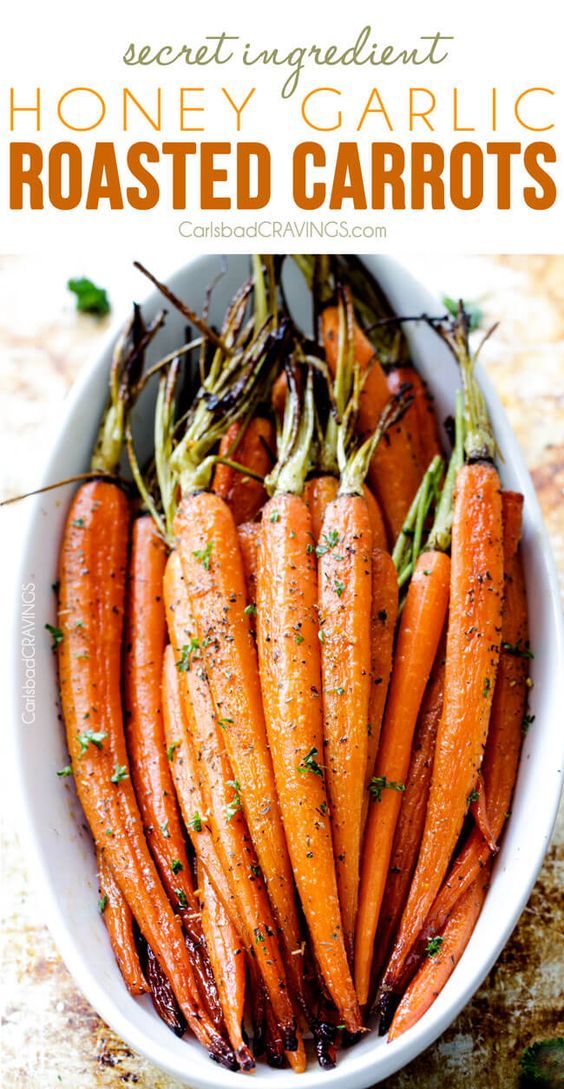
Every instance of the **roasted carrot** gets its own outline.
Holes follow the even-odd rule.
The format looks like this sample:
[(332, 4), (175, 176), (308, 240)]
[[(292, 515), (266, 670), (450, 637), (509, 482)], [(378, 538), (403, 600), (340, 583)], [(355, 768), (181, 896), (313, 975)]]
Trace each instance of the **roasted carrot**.
[(199, 763), (192, 739), (189, 734), (180, 692), (179, 676), (172, 647), (168, 645), (165, 651), (163, 666), (163, 711), (166, 745), (171, 758), (172, 775), (185, 826), (188, 832), (197, 861), (202, 865), (234, 928), (238, 933), (242, 933), (242, 924), (236, 899), (233, 893), (208, 826), (209, 817)]
[(485, 787), (481, 771), (477, 776), (473, 790), (471, 790), (469, 808), (477, 828), (478, 827), (483, 838), (487, 843), (492, 853), (497, 852), (497, 846), (490, 823), (487, 808), (487, 803)]
[(368, 739), (363, 828), (368, 810), (369, 798), (368, 787), (374, 773), (376, 758), (379, 744), (382, 721), (392, 667), (394, 640), (398, 613), (399, 595), (397, 572), (391, 556), (388, 552), (379, 547), (374, 547), (372, 554), (371, 630), (370, 639), (371, 646), (370, 693), (368, 713)]
[(355, 981), (360, 1003), (365, 1004), (368, 998), (374, 939), (377, 927), (401, 801), (409, 766), (413, 734), (424, 692), (437, 650), (448, 606), (450, 563), (447, 554), (437, 551), (425, 551), (419, 556), (408, 591), (400, 623), (394, 659), (394, 665), (374, 775), (370, 785), (373, 800), (366, 825), (355, 943)]
[(430, 1007), (446, 983), (460, 959), (469, 941), (484, 902), (489, 880), (489, 867), (487, 867), (461, 899), (448, 919), (441, 935), (429, 939), (427, 957), (402, 999), (394, 1017), (388, 1037), (389, 1043), (414, 1025)]
[[(225, 748), (225, 738), (234, 721), (228, 710), (216, 710), (209, 685), (202, 644), (205, 637), (197, 638), (191, 611), (195, 598), (189, 599), (179, 553), (173, 552), (169, 558), (165, 574), (164, 590), (171, 643), (178, 662), (184, 646), (194, 650), (189, 669), (178, 671), (181, 697), (188, 728), (195, 745), (207, 785), (205, 796), (215, 843), (237, 903), (247, 950), (256, 958), (288, 1049), (296, 1046), (295, 1018), (288, 992), (285, 971), (279, 948), (278, 932), (268, 899), (262, 874), (243, 813), (241, 780), (229, 761)], [(206, 496), (224, 510), (233, 522), (227, 507), (219, 497)]]
[(372, 536), (367, 504), (362, 494), (340, 491), (327, 507), (317, 548), (319, 558), (318, 591), (323, 703), (323, 759), (331, 816), (331, 824), (344, 938), (351, 964), (358, 893), (361, 826), (367, 762), (371, 656), (370, 652), (372, 571)]
[(437, 422), (432, 403), (432, 398), (424, 381), (412, 365), (404, 365), (391, 368), (387, 375), (388, 384), (390, 391), (397, 394), (402, 387), (409, 386), (413, 397), (413, 401), (404, 418), (408, 427), (411, 441), (418, 463), (421, 476), (433, 458), (442, 455), (442, 449)]
[[(275, 447), (275, 435), (273, 426), (268, 419), (261, 417), (252, 417), (246, 426), (239, 420), (233, 423), (220, 442), (219, 456), (227, 461), (233, 461), (261, 477), (265, 476), (272, 466), (273, 458), (271, 452)], [(212, 488), (215, 493), (223, 498), (233, 512), (234, 521), (238, 525), (247, 521), (251, 522), (265, 502), (267, 497), (264, 487), (259, 481), (245, 474), (231, 464), (223, 464), (219, 462), (215, 470)]]
[(247, 602), (246, 609), (250, 619), (251, 631), (255, 631), (256, 586), (258, 557), (257, 553), (260, 534), (260, 525), (256, 523), (243, 523), (237, 527), (237, 533), (243, 566), (246, 590)]
[(244, 946), (229, 918), (202, 863), (199, 860), (197, 869), (203, 927), (229, 1036), (241, 1069), (248, 1071), (254, 1069), (254, 1058), (242, 1036), (242, 1027), (245, 1001), (246, 961)]
[[(498, 841), (509, 812), (519, 761), (528, 692), (527, 681), (529, 656), (526, 593), (521, 559), (518, 549), (521, 521), (522, 496), (504, 491), (502, 497), (504, 548), (504, 599), (501, 640), (502, 646), (493, 700), (490, 725), (482, 769), (487, 803), (487, 813), (493, 841)], [(460, 896), (466, 892), (490, 857), (491, 847), (477, 826), (472, 832), (456, 859), (427, 917), (419, 946), (424, 945), (429, 933), (439, 933)]]
[(187, 1027), (184, 1017), (177, 1003), (171, 986), (166, 976), (163, 972), (154, 953), (141, 934), (138, 934), (138, 941), (141, 963), (150, 988), (151, 997), (155, 1010), (168, 1027), (178, 1036), (182, 1037), (186, 1031)]
[(117, 884), (110, 868), (102, 853), (97, 849), (98, 876), (100, 897), (99, 905), (108, 933), (115, 958), (128, 990), (133, 995), (141, 995), (149, 990), (148, 984), (143, 974), (135, 942), (132, 913)]
[(409, 770), (407, 775), (404, 794), (396, 830), (383, 899), (383, 906), (376, 936), (373, 969), (373, 977), (377, 975), (385, 963), (404, 908), (416, 863), (422, 836), (432, 770), (437, 728), (442, 711), (443, 697), (446, 641), (444, 635), (438, 649), (422, 702), (414, 737)]
[(167, 759), (163, 728), (161, 691), (162, 661), (166, 638), (166, 622), (162, 584), (167, 555), (167, 549), (150, 516), (146, 515), (133, 522), (128, 582), (124, 665), (125, 679), (126, 738), (134, 787), (149, 845), (170, 899), (176, 905), (189, 933), (196, 942), (202, 938), (198, 903), (194, 894), (186, 848), (172, 781), (170, 763)]
[(60, 562), (59, 627), (63, 635), (58, 649), (62, 707), (77, 792), (98, 848), (106, 855), (117, 882), (143, 934), (153, 950), (173, 988), (177, 1002), (198, 1039), (210, 1050), (211, 1054), (231, 1068), (237, 1068), (233, 1052), (220, 1037), (200, 1001), (195, 976), (180, 932), (180, 921), (176, 919), (155, 868), (143, 832), (142, 823), (129, 776), (122, 715), (121, 688), (121, 658), (129, 516), (127, 500), (118, 485), (105, 481), (94, 481), (81, 486), (73, 499), (64, 531)]
[(458, 322), (453, 335), (453, 347), (461, 364), (465, 391), (465, 404), (468, 430), (464, 446), (468, 462), (457, 472), (452, 537), (452, 565), (443, 714), (439, 726), (427, 813), (420, 854), (396, 943), (382, 983), (383, 995), (395, 992), (405, 961), (417, 938), (446, 873), (468, 806), (468, 802), (481, 764), (486, 741), (499, 658), (503, 594), (502, 508), (500, 480), (492, 461), (496, 449), (483, 399), (473, 377), (473, 361), (468, 352), (467, 333)]
[(262, 513), (257, 592), (257, 623), (260, 672), (268, 738), (273, 757), (278, 792), (294, 875), (320, 971), (343, 1021), (355, 1032), (360, 1026), (360, 1016), (347, 961), (339, 905), (323, 764), (323, 738), (317, 572), (310, 513), (301, 495), (313, 427), (313, 395), (310, 375), (299, 426), (287, 450), (282, 452), (272, 482), (274, 494)]
[[(368, 475), (369, 484), (378, 501), (387, 526), (390, 541), (394, 540), (400, 530), (417, 489), (420, 477), (419, 467), (403, 420), (399, 420), (387, 433), (383, 442), (379, 443), (372, 460)], [(354, 355), (357, 363), (366, 374), (360, 398), (357, 428), (362, 435), (373, 434), (381, 414), (390, 397), (390, 392), (385, 373), (375, 354), (374, 348), (356, 322), (354, 328)], [(337, 363), (339, 344), (339, 315), (337, 307), (328, 307), (322, 313), (322, 334), (329, 366), (334, 369)]]
[(219, 497), (209, 493), (201, 493), (182, 500), (175, 521), (183, 574), (195, 622), (195, 633), (208, 677), (216, 718), (224, 724), (223, 737), (235, 778), (240, 786), (240, 798), (287, 955), (301, 943), (291, 871), (276, 791), (271, 757), (267, 742), (255, 646), (250, 630), (243, 568), (234, 521), (229, 508)]

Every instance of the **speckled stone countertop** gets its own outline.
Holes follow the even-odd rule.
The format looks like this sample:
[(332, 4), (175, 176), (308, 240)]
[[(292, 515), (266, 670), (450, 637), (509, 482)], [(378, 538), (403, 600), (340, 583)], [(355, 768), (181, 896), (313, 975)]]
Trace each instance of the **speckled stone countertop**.
[[(177, 1083), (131, 1052), (97, 1017), (71, 979), (43, 922), (40, 893), (30, 883), (17, 836), (16, 808), (5, 748), (0, 753), (0, 790), (6, 803), (3, 836), (2, 1048), (4, 1084), (11, 1089), (111, 1089), (134, 1082), (140, 1089), (180, 1089)], [(463, 295), (480, 303), (487, 321), (500, 320), (500, 328), (488, 346), (487, 366), (532, 471), (562, 580), (564, 569), (564, 257), (511, 257), (404, 258), (413, 273), (439, 294)], [(3, 497), (23, 492), (36, 482), (64, 395), (81, 368), (96, 355), (108, 321), (76, 315), (65, 285), (68, 276), (86, 274), (107, 287), (116, 313), (123, 313), (131, 298), (145, 289), (127, 264), (109, 260), (106, 266), (70, 268), (63, 254), (40, 258), (0, 257), (0, 491)], [(478, 993), (443, 1037), (407, 1068), (381, 1085), (395, 1089), (508, 1089), (519, 1086), (518, 1056), (525, 1045), (536, 1039), (564, 1032), (564, 1020), (559, 1015), (563, 968), (562, 851), (562, 820), (533, 893), (508, 945)], [(2, 539), (5, 604), (8, 608), (23, 512), (16, 507), (3, 512)]]

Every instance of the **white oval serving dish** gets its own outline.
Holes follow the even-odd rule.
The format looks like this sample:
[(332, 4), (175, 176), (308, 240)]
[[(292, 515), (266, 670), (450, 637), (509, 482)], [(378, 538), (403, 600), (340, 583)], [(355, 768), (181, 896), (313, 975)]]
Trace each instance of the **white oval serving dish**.
[[(57, 691), (54, 661), (44, 624), (54, 619), (54, 600), (51, 586), (56, 578), (58, 548), (72, 485), (33, 499), (23, 548), (13, 621), (13, 710), (11, 721), (22, 811), (21, 820), (31, 872), (37, 881), (45, 917), (63, 957), (78, 986), (98, 1013), (130, 1046), (181, 1081), (201, 1088), (240, 1084), (242, 1076), (215, 1066), (192, 1038), (177, 1039), (157, 1017), (149, 1000), (130, 998), (117, 969), (97, 906), (97, 884), (93, 849), (71, 779), (59, 779), (55, 772), (68, 761), (63, 729), (57, 715)], [(529, 599), (531, 643), (535, 651), (531, 708), (536, 720), (525, 739), (513, 808), (485, 905), (466, 952), (439, 998), (415, 1027), (390, 1045), (371, 1032), (354, 1048), (340, 1053), (335, 1071), (323, 1072), (313, 1060), (299, 1082), (305, 1089), (321, 1086), (363, 1089), (396, 1072), (432, 1043), (451, 1023), (482, 982), (509, 937), (527, 901), (549, 843), (561, 792), (564, 649), (557, 582), (547, 538), (533, 486), (501, 406), (482, 368), (480, 375), (504, 461), (502, 468), (504, 484), (525, 493), (523, 548)], [(83, 375), (70, 394), (54, 448), (45, 463), (44, 485), (86, 470), (106, 397), (107, 374), (117, 325), (96, 362)], [(409, 327), (414, 358), (435, 396), (439, 419), (451, 412), (458, 381), (456, 366), (447, 349), (427, 327)], [(442, 306), (394, 260), (385, 257), (363, 258), (379, 280), (399, 313), (442, 313)], [(21, 587), (35, 586), (37, 712), (33, 722), (27, 722), (21, 695), (26, 672), (21, 650)], [(197, 310), (203, 303), (205, 290), (219, 269), (219, 256), (195, 258), (167, 281)], [(229, 257), (227, 273), (213, 292), (212, 320), (220, 320), (227, 302), (249, 270), (248, 257)], [(150, 362), (182, 343), (184, 319), (172, 310), (151, 351)], [(292, 1071), (274, 1071), (260, 1063), (253, 1077), (254, 1088), (286, 1089), (299, 1083)], [(296, 280), (296, 291), (289, 285), (295, 311), (307, 325), (308, 299)], [(145, 315), (151, 318), (162, 304), (154, 292), (144, 302)]]

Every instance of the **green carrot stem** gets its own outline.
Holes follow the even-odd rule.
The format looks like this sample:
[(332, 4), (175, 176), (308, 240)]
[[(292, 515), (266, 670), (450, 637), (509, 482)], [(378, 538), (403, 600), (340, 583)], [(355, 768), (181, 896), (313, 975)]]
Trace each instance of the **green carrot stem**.
[[(420, 484), (394, 546), (392, 558), (398, 573), (398, 578), (406, 581), (405, 572), (410, 564), (412, 571), (421, 547), (421, 532), (420, 528), (424, 523), (436, 492), (438, 483), (443, 469), (443, 459), (437, 454), (428, 467)], [(414, 551), (417, 544), (419, 551)]]
[(262, 484), (264, 483), (264, 477), (248, 468), (248, 467), (228, 457), (216, 455), (214, 459), (215, 463), (224, 465), (240, 473), (244, 476), (254, 480)]
[(341, 473), (338, 494), (343, 495), (362, 495), (364, 481), (376, 448), (387, 430), (400, 420), (412, 400), (404, 393), (397, 396), (392, 396), (384, 408), (380, 416), (377, 427), (371, 436), (344, 461), (343, 454), (343, 444), (341, 444)]
[(279, 460), (272, 471), (265, 479), (264, 483), (269, 495), (282, 494), (294, 494), (298, 495), (302, 493), (310, 462), (311, 450), (315, 427), (315, 411), (313, 395), (313, 372), (308, 366), (308, 371), (305, 389), (301, 406), (295, 385), (289, 387), (289, 394), (285, 411), (284, 426)]
[(427, 543), (428, 549), (446, 552), (450, 549), (454, 507), (454, 493), (457, 474), (464, 462), (465, 423), (463, 393), (459, 389), (455, 396), (455, 445), (449, 463), (439, 502), (436, 510), (435, 519)]

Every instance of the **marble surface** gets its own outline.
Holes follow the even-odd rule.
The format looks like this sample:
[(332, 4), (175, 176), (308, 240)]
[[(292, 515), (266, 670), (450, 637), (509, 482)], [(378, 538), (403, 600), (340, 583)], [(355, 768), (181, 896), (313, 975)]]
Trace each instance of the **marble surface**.
[[(29, 880), (18, 837), (8, 757), (0, 741), (0, 790), (5, 804), (2, 835), (2, 1048), (5, 1083), (11, 1089), (115, 1089), (119, 1085), (136, 1084), (141, 1089), (178, 1089), (178, 1084), (133, 1053), (106, 1027), (82, 997), (63, 964), (42, 919), (41, 896)], [(439, 294), (463, 295), (480, 303), (487, 323), (499, 319), (501, 323), (483, 358), (523, 449), (537, 489), (563, 584), (564, 568), (564, 256), (402, 258), (411, 270)], [(65, 285), (69, 276), (86, 274), (108, 288), (115, 312), (122, 313), (132, 298), (145, 292), (137, 275), (124, 260), (108, 260), (107, 265), (70, 267), (64, 254), (39, 258), (0, 257), (0, 492), (3, 498), (32, 488), (56, 425), (62, 399), (77, 374), (96, 354), (109, 320), (77, 315)], [(518, 1058), (523, 1046), (536, 1039), (564, 1032), (564, 1022), (558, 1015), (562, 976), (564, 917), (562, 901), (563, 826), (561, 821), (533, 894), (508, 945), (479, 992), (443, 1037), (405, 1070), (382, 1084), (392, 1089), (512, 1089), (519, 1085)], [(2, 614), (6, 617), (24, 511), (16, 506), (2, 511)]]

